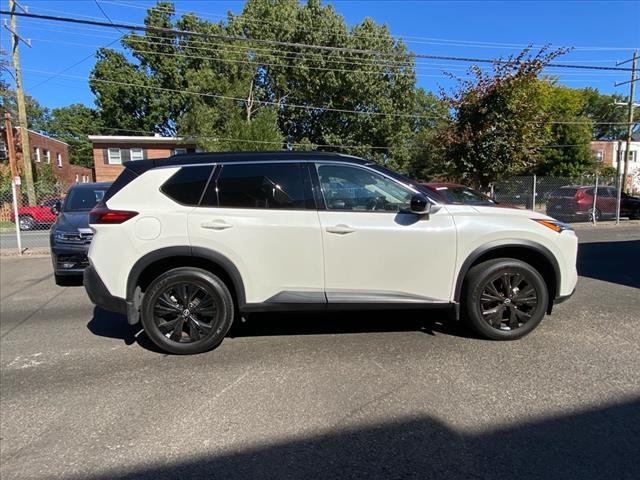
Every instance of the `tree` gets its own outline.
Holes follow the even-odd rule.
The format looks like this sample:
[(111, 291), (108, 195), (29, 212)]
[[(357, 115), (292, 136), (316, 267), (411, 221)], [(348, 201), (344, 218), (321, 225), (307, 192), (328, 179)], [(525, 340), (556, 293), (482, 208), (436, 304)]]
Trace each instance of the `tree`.
[(84, 166), (89, 168), (93, 167), (93, 158), (92, 145), (87, 136), (101, 133), (103, 127), (100, 115), (94, 110), (81, 104), (73, 104), (69, 106), (60, 108), (55, 108), (51, 111), (51, 115), (46, 125), (47, 134), (64, 142), (69, 145), (69, 159), (72, 164)]
[[(100, 50), (91, 83), (104, 125), (127, 132), (154, 132), (192, 137), (204, 145), (211, 145), (211, 139), (227, 137), (231, 131), (241, 132), (241, 141), (233, 144), (234, 148), (253, 149), (258, 145), (273, 144), (276, 137), (285, 139), (278, 145), (314, 145), (321, 149), (342, 151), (369, 157), (396, 167), (408, 169), (411, 160), (412, 137), (416, 134), (411, 117), (415, 107), (415, 76), (413, 59), (404, 45), (389, 34), (387, 27), (367, 18), (350, 29), (330, 4), (324, 6), (317, 0), (301, 4), (296, 0), (247, 0), (241, 15), (229, 15), (226, 22), (213, 23), (190, 14), (175, 19), (173, 4), (162, 1), (148, 11), (144, 24), (165, 30), (126, 35), (122, 42), (132, 58), (108, 49)], [(375, 55), (342, 50), (319, 51), (297, 46), (279, 47), (259, 42), (265, 39), (298, 44), (310, 44), (381, 52)], [(278, 136), (271, 127), (262, 128), (273, 114), (277, 116)], [(203, 34), (198, 36), (167, 32), (168, 27)], [(219, 35), (241, 37), (247, 41), (224, 41)], [(264, 115), (257, 125), (253, 125), (258, 115)]]
[[(37, 131), (44, 131), (50, 114), (49, 109), (43, 106), (34, 98), (29, 95), (25, 95), (25, 102), (27, 117), (28, 128)], [(0, 84), (0, 114), (3, 118), (6, 112), (10, 113), (13, 119), (17, 119), (16, 91), (7, 83), (3, 81)]]
[(550, 134), (547, 124), (549, 116), (544, 107), (544, 88), (538, 77), (545, 65), (564, 52), (564, 50), (549, 51), (544, 48), (532, 56), (528, 48), (516, 56), (494, 64), (491, 73), (486, 73), (477, 66), (470, 67), (471, 80), (459, 80), (457, 88), (450, 94), (444, 93), (445, 98), (454, 110), (454, 118), (451, 127), (442, 132), (438, 139), (443, 147), (443, 171), (461, 181), (486, 190), (490, 184), (504, 176), (521, 173), (531, 168), (543, 158), (542, 151), (544, 145), (548, 143)]
[(624, 106), (616, 105), (614, 103), (628, 103), (628, 98), (619, 94), (608, 95), (602, 94), (596, 89), (590, 88), (584, 88), (583, 93), (585, 99), (582, 111), (580, 114), (589, 118), (594, 121), (592, 136), (593, 140), (614, 140), (626, 138), (627, 127), (623, 122), (627, 122), (627, 110)]
[(535, 168), (536, 172), (541, 175), (562, 176), (573, 177), (592, 170), (595, 166), (593, 155), (589, 147), (593, 129), (592, 121), (584, 114), (585, 108), (585, 98), (584, 91), (556, 85), (555, 82), (541, 81), (540, 87), (544, 93), (544, 103), (543, 107), (547, 114), (547, 123), (549, 145), (543, 148), (541, 157)]

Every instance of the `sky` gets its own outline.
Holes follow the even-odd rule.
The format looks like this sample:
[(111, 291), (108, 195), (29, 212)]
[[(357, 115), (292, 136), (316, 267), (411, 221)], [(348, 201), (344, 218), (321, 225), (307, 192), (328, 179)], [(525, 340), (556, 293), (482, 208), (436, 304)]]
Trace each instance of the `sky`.
[[(640, 48), (640, 1), (529, 1), (425, 1), (325, 0), (352, 26), (368, 16), (380, 23), (386, 23), (392, 34), (402, 38), (413, 53), (488, 58), (505, 57), (517, 53), (528, 44), (575, 47), (573, 51), (559, 58), (555, 62), (582, 65), (616, 66), (616, 62), (632, 57), (634, 48)], [(22, 36), (31, 39), (32, 47), (20, 46), (25, 91), (44, 105), (51, 108), (77, 103), (93, 106), (94, 99), (86, 81), (93, 66), (95, 49), (115, 41), (120, 34), (113, 29), (90, 26), (74, 26), (41, 20), (18, 18), (18, 28)], [(629, 94), (629, 85), (614, 87), (615, 82), (629, 79), (629, 73), (623, 72), (553, 69), (548, 72), (558, 74), (560, 83), (575, 88), (590, 86), (606, 93)], [(76, 17), (107, 21), (94, 0), (19, 0), (20, 4), (27, 5), (31, 13)], [(463, 76), (468, 64), (417, 59), (417, 84), (429, 91), (452, 88), (453, 83), (444, 72)], [(244, 5), (244, 1), (176, 0), (177, 13), (193, 12), (214, 22), (224, 18), (228, 10), (238, 14)], [(146, 8), (156, 3), (148, 0), (98, 0), (102, 9), (115, 22), (142, 24)], [(2, 49), (8, 51), (11, 47), (8, 32), (2, 27)], [(8, 0), (0, 0), (3, 11), (8, 8)], [(50, 78), (63, 70), (68, 70), (58, 77)], [(117, 41), (111, 48), (119, 48)], [(3, 72), (5, 79), (12, 80)]]

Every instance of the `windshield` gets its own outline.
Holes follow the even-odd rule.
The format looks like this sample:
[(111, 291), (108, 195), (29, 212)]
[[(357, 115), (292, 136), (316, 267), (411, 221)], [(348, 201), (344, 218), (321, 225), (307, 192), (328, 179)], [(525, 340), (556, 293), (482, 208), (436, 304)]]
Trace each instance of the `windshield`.
[(447, 202), (454, 204), (477, 205), (495, 205), (495, 202), (483, 194), (470, 188), (461, 186), (459, 187), (438, 187), (435, 189), (439, 194), (445, 198)]
[(102, 200), (108, 187), (101, 186), (103, 187), (89, 188), (84, 187), (82, 188), (72, 188), (68, 193), (65, 199), (63, 210), (64, 212), (85, 211), (91, 210), (100, 200)]

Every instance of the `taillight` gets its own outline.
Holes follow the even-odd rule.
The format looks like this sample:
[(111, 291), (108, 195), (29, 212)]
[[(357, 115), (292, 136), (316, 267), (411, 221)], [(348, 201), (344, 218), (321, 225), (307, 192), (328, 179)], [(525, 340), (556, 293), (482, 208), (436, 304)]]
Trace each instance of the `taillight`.
[(586, 195), (584, 190), (578, 190), (576, 193), (576, 200), (582, 200), (584, 199)]
[(138, 215), (139, 212), (122, 210), (112, 210), (103, 204), (98, 204), (89, 212), (89, 224), (120, 224)]

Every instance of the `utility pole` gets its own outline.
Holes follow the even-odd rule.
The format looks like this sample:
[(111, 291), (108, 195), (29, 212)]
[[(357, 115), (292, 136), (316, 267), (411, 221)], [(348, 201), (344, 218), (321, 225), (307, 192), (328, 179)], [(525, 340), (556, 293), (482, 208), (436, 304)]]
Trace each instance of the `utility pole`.
[(17, 30), (15, 11), (16, 7), (26, 12), (26, 9), (18, 4), (15, 0), (9, 0), (10, 14), (11, 14), (10, 27), (4, 26), (12, 33), (12, 56), (15, 73), (16, 93), (16, 101), (18, 109), (18, 122), (21, 128), (21, 138), (23, 165), (22, 171), (24, 176), (29, 204), (36, 205), (36, 198), (31, 160), (27, 118), (20, 64), (19, 53), (19, 42), (21, 41), (30, 47), (30, 42), (20, 37)]
[(632, 62), (631, 80), (625, 82), (615, 83), (615, 87), (623, 84), (630, 83), (630, 93), (628, 107), (628, 124), (626, 144), (622, 182), (622, 188), (625, 192), (627, 189), (627, 180), (629, 164), (631, 156), (631, 146), (633, 130), (634, 108), (635, 83), (639, 78), (636, 76), (638, 52), (636, 49), (632, 58), (621, 62), (617, 62), (617, 65), (621, 65), (630, 61)]

